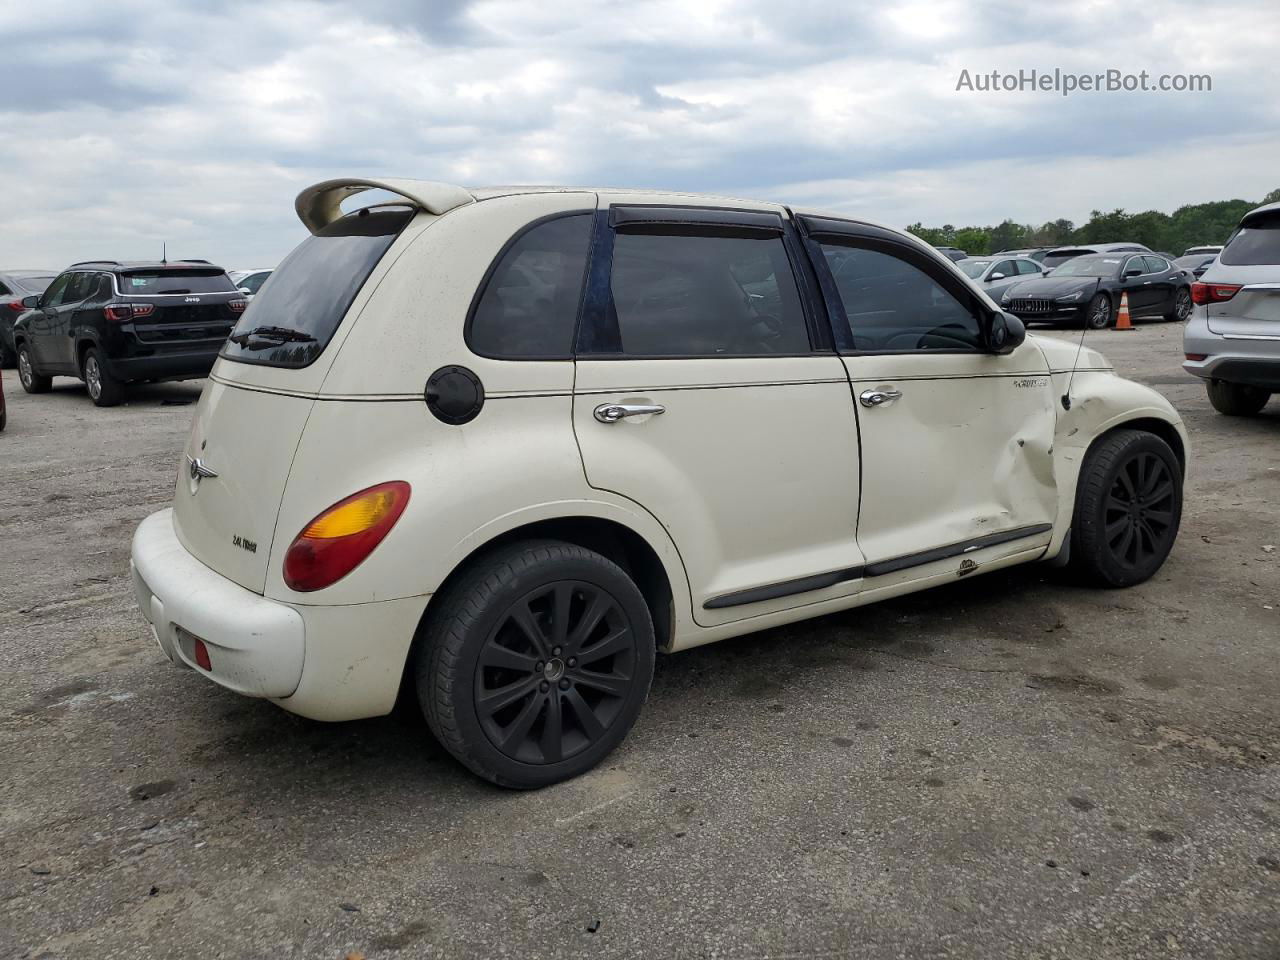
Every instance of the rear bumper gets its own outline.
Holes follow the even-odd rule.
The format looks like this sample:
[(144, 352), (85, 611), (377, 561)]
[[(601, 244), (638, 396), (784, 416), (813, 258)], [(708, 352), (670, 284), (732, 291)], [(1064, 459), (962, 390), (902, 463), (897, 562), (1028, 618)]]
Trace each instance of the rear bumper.
[(1205, 360), (1184, 360), (1183, 367), (1186, 372), (1203, 379), (1219, 379), (1229, 382), (1253, 386), (1280, 393), (1280, 338), (1224, 336), (1209, 330), (1205, 307), (1196, 307), (1184, 333), (1184, 353), (1191, 355), (1203, 355)]
[[(317, 720), (340, 721), (387, 714), (394, 706), (411, 643), (428, 597), (419, 597), (346, 605), (317, 606), (289, 604), (263, 597), (212, 571), (186, 550), (174, 532), (171, 508), (145, 518), (134, 535), (130, 562), (134, 592), (140, 608), (166, 658), (242, 695), (270, 699), (289, 711)], [(198, 667), (194, 647), (197, 637), (207, 646), (211, 670)]]
[(297, 689), (302, 673), (305, 649), (305, 624), (297, 610), (262, 597), (211, 571), (187, 552), (174, 534), (171, 511), (166, 510), (146, 518), (135, 533), (130, 557), (134, 591), (143, 615), (151, 625), (160, 648), (171, 661), (199, 670), (193, 650), (196, 637), (207, 645), (212, 669), (200, 671), (219, 684), (251, 697), (287, 698)]
[(1273, 392), (1280, 392), (1280, 357), (1272, 359), (1220, 355), (1209, 356), (1203, 361), (1185, 361), (1183, 367), (1187, 372), (1204, 379), (1217, 379), (1231, 383), (1252, 386)]
[(105, 357), (104, 362), (109, 372), (119, 380), (129, 381), (194, 379), (206, 377), (216, 361), (221, 347), (220, 342), (215, 349), (177, 353), (159, 353), (148, 356), (134, 356), (117, 358)]

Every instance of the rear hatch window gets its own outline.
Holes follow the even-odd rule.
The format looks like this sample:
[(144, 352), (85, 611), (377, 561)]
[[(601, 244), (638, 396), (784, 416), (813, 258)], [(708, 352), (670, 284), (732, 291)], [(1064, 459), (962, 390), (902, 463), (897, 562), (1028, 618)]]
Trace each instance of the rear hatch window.
[(367, 210), (336, 220), (298, 246), (274, 272), (242, 316), (221, 354), (232, 361), (293, 368), (305, 367), (318, 357), (336, 332), (357, 294), (379, 261), (414, 214), (413, 209)]
[(236, 289), (225, 272), (216, 268), (206, 269), (172, 268), (120, 272), (118, 279), (121, 294), (125, 296), (163, 296), (205, 294), (236, 294)]
[(1239, 229), (1219, 256), (1219, 262), (1228, 265), (1280, 265), (1280, 213), (1250, 218), (1246, 225)]
[(1072, 249), (1055, 251), (1045, 256), (1042, 262), (1044, 267), (1049, 268), (1054, 268), (1070, 259), (1092, 253), (1096, 251), (1085, 249)]

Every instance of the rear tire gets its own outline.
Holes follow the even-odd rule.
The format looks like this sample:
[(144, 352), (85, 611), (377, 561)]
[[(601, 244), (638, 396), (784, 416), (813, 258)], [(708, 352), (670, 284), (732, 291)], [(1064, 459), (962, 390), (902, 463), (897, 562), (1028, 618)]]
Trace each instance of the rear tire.
[(1256, 414), (1266, 405), (1270, 397), (1270, 393), (1260, 388), (1241, 384), (1230, 383), (1222, 380), (1210, 379), (1205, 383), (1208, 397), (1213, 407), (1220, 413), (1230, 416), (1248, 416)]
[(1172, 548), (1178, 532), (1182, 509), (1182, 470), (1174, 452), (1162, 438), (1143, 430), (1121, 429), (1103, 437), (1090, 449), (1080, 472), (1072, 528), (1069, 567), (1084, 580), (1108, 587), (1127, 587), (1146, 581), (1160, 569)]
[(594, 767), (622, 741), (634, 723), (647, 696), (652, 677), (655, 653), (654, 628), (642, 593), (627, 573), (606, 557), (571, 543), (544, 540), (520, 542), (483, 554), (456, 575), (424, 622), (414, 667), (419, 700), (431, 730), (445, 748), (474, 773), (504, 787), (535, 789), (576, 776)]
[(125, 384), (114, 378), (103, 365), (97, 348), (90, 348), (86, 353), (82, 364), (85, 383), (91, 400), (99, 407), (109, 407), (117, 405), (122, 402), (125, 396)]
[(17, 346), (17, 357), (20, 382), (25, 392), (32, 394), (37, 394), (47, 392), (51, 389), (52, 378), (36, 372), (30, 353), (29, 347), (24, 343)]
[(1190, 316), (1193, 306), (1189, 287), (1180, 287), (1176, 292), (1173, 306), (1171, 312), (1164, 315), (1165, 321), (1172, 321), (1185, 322)]

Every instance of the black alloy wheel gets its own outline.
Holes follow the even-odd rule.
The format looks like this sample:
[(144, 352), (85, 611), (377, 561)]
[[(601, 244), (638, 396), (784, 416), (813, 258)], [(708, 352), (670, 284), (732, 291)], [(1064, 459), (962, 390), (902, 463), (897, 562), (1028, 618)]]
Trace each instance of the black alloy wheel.
[(622, 741), (638, 716), (651, 684), (656, 649), (653, 622), (643, 594), (627, 572), (611, 559), (573, 543), (531, 539), (495, 548), (468, 562), (432, 602), (415, 647), (418, 698), (432, 731), (444, 747), (473, 772), (503, 786), (526, 789), (548, 785), (587, 772)]
[(506, 610), (480, 651), (474, 694), (481, 725), (495, 748), (514, 761), (537, 764), (556, 763), (572, 757), (600, 741), (622, 709), (636, 673), (637, 661), (632, 627), (616, 599), (598, 585), (579, 581), (557, 581), (523, 596)]
[(1182, 287), (1177, 290), (1172, 313), (1167, 315), (1166, 319), (1179, 322), (1185, 322), (1190, 316), (1193, 308), (1193, 304), (1189, 288)]
[(1098, 293), (1090, 301), (1086, 309), (1085, 322), (1090, 329), (1102, 329), (1107, 327), (1111, 324), (1112, 307), (1110, 298), (1104, 293)]
[(1166, 440), (1150, 432), (1119, 428), (1096, 441), (1087, 454), (1079, 479), (1071, 532), (1070, 566), (1087, 580), (1111, 587), (1131, 586), (1150, 578), (1164, 563), (1175, 543), (1182, 512), (1182, 466)]
[(1176, 515), (1173, 504), (1175, 484), (1169, 465), (1154, 453), (1140, 450), (1122, 462), (1114, 480), (1105, 505), (1105, 537), (1113, 557), (1120, 563), (1131, 568), (1140, 568), (1153, 558), (1166, 556), (1176, 530)]

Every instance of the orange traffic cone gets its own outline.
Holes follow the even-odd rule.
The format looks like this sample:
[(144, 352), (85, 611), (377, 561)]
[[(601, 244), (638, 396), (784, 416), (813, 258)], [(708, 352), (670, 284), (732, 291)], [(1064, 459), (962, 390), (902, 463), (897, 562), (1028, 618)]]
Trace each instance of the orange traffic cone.
[(1131, 321), (1128, 303), (1127, 292), (1123, 292), (1122, 297), (1117, 315), (1115, 326), (1115, 330), (1131, 330), (1135, 329)]

